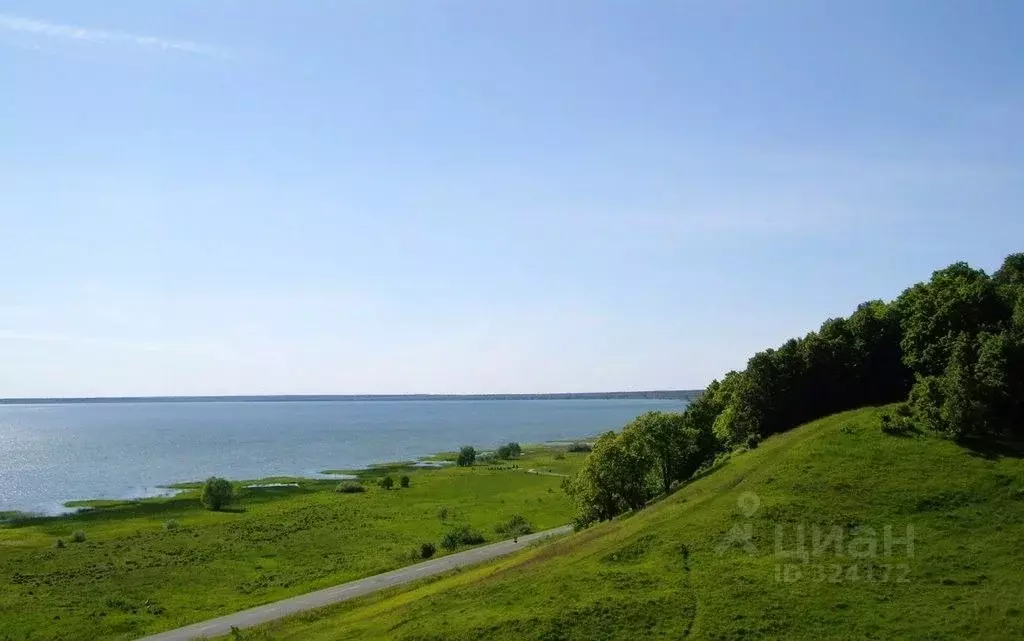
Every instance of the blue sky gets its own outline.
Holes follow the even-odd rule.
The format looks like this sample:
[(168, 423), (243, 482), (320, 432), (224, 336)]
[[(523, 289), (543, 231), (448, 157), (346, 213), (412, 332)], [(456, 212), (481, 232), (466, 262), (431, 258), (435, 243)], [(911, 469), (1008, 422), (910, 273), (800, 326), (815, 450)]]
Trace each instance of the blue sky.
[(994, 270), (1004, 255), (1024, 248), (1024, 4), (1017, 2), (518, 1), (364, 1), (180, 0), (176, 2), (0, 0), (0, 223), (0, 396), (307, 393), (528, 392), (701, 387), (761, 349), (817, 327), (825, 317), (848, 314), (862, 300), (890, 297), (956, 259)]

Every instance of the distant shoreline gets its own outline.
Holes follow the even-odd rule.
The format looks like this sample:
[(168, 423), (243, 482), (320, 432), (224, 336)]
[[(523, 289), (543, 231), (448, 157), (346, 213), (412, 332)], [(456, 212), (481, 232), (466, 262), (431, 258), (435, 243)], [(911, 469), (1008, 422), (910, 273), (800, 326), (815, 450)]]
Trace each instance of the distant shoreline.
[(704, 390), (653, 390), (647, 391), (578, 393), (506, 394), (369, 394), (347, 395), (278, 395), (184, 396), (116, 397), (22, 398), (0, 399), (0, 405), (115, 403), (171, 403), (194, 402), (298, 402), (337, 401), (398, 401), (507, 400), (626, 400), (630, 399), (667, 400), (692, 400), (701, 394)]
[[(459, 452), (451, 451), (433, 453), (402, 461), (380, 461), (349, 469), (328, 469), (306, 474), (282, 474), (250, 478), (227, 478), (233, 485), (248, 489), (256, 489), (296, 484), (306, 482), (314, 483), (372, 479), (388, 473), (395, 474), (402, 471), (441, 469), (454, 465)], [(124, 496), (116, 498), (100, 497), (69, 499), (61, 502), (59, 507), (52, 511), (30, 511), (15, 509), (0, 509), (0, 526), (13, 522), (29, 520), (33, 522), (54, 521), (76, 517), (87, 511), (104, 508), (179, 498), (182, 493), (200, 491), (205, 481), (201, 479), (171, 482), (151, 487), (153, 491), (134, 496)], [(597, 435), (575, 439), (523, 444), (526, 449), (532, 450), (557, 448), (579, 442), (591, 444)], [(477, 453), (482, 454), (490, 450), (478, 449)]]

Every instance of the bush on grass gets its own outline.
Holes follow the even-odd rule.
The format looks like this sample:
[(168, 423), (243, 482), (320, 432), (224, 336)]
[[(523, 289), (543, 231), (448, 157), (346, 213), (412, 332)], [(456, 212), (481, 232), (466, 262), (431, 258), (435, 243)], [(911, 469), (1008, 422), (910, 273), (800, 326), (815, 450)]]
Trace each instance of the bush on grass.
[(476, 459), (476, 451), (474, 447), (470, 446), (465, 446), (461, 448), (457, 458), (457, 465), (465, 467), (468, 466), (472, 466)]
[(528, 534), (534, 531), (533, 526), (522, 514), (515, 514), (507, 520), (498, 524), (495, 528), (496, 533), (503, 536), (507, 536), (516, 537)]
[(473, 529), (467, 524), (462, 524), (450, 530), (443, 535), (441, 542), (442, 547), (450, 551), (455, 549), (460, 545), (473, 545), (485, 542), (484, 536), (478, 531)]
[(211, 476), (205, 481), (202, 492), (201, 501), (206, 508), (213, 511), (218, 511), (230, 504), (234, 497), (234, 492), (232, 484), (227, 479)]

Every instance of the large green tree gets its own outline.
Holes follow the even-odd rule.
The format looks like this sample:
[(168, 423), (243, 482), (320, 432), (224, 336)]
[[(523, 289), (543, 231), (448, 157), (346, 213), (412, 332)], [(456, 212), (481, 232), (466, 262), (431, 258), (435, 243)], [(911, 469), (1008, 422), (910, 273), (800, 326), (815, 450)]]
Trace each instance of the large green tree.
[(962, 333), (973, 337), (984, 331), (999, 331), (1001, 324), (1009, 315), (1005, 300), (1001, 297), (993, 280), (981, 270), (974, 269), (965, 263), (960, 262), (934, 272), (929, 282), (917, 284), (903, 292), (896, 302), (901, 318), (903, 360), (914, 372), (923, 376), (942, 375), (951, 358), (955, 342)]
[(634, 432), (645, 441), (653, 468), (664, 493), (668, 493), (673, 482), (685, 480), (690, 477), (711, 453), (708, 439), (702, 437), (698, 431), (689, 425), (682, 413), (650, 411), (638, 417), (624, 428), (623, 433)]
[(652, 462), (649, 445), (638, 431), (624, 431), (620, 433), (607, 432), (598, 438), (589, 454), (574, 477), (566, 483), (566, 489), (576, 505), (575, 523), (582, 526), (595, 521), (607, 520), (627, 510), (643, 508), (649, 496), (648, 480)]

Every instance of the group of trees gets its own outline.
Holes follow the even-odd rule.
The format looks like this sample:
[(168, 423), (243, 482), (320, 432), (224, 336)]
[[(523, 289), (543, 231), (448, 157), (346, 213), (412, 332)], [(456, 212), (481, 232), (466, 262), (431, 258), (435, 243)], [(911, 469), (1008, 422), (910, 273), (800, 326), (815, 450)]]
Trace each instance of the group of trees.
[(752, 356), (744, 370), (715, 381), (680, 414), (651, 413), (641, 416), (616, 433), (610, 432), (598, 438), (589, 457), (567, 487), (577, 506), (577, 521), (584, 524), (643, 506), (655, 493), (668, 491), (674, 481), (685, 480), (722, 451), (755, 446), (763, 438), (820, 417), (850, 408), (909, 400), (898, 415), (935, 432), (955, 438), (1024, 436), (1024, 254), (1014, 254), (991, 276), (960, 262), (935, 272), (929, 281), (912, 286), (890, 303), (874, 300), (861, 304), (850, 317), (827, 320), (818, 330)]
[(798, 339), (791, 339), (777, 349), (769, 349), (754, 355), (743, 372), (731, 372), (720, 382), (715, 381), (705, 394), (693, 404), (701, 427), (709, 427), (724, 447), (751, 446), (762, 438), (791, 428), (818, 417), (859, 406), (887, 403), (906, 398), (914, 376), (901, 357), (901, 331), (900, 318), (896, 305), (871, 300), (860, 305), (850, 317), (829, 319), (816, 331)]
[[(501, 446), (492, 454), (484, 453), (482, 460), (491, 460), (491, 458), (495, 458), (503, 460), (509, 460), (517, 458), (522, 455), (522, 448), (518, 442), (510, 442)], [(465, 446), (461, 448), (456, 457), (456, 462), (458, 466), (471, 466), (477, 461), (478, 453), (474, 447), (470, 446)]]
[(700, 425), (708, 425), (724, 447), (753, 444), (761, 438), (835, 412), (858, 407), (906, 400), (909, 394), (910, 414), (918, 425), (953, 437), (1007, 435), (1021, 428), (1024, 395), (1024, 254), (1014, 254), (991, 276), (962, 262), (934, 272), (931, 280), (911, 286), (892, 302), (873, 301), (860, 305), (850, 317), (827, 320), (817, 332), (754, 355), (743, 372), (733, 372), (710, 386), (705, 394), (687, 409), (686, 414), (700, 414)]
[(521, 447), (518, 442), (509, 442), (509, 443), (501, 446), (496, 450), (495, 455), (498, 459), (507, 460), (517, 458), (521, 455), (522, 451)]
[(914, 369), (916, 380), (910, 395), (909, 406), (916, 423), (956, 439), (971, 437), (1021, 438), (1024, 434), (1024, 276), (1024, 253), (1007, 257), (1000, 269), (992, 277), (961, 262), (935, 273), (931, 281), (909, 288), (897, 302), (903, 313), (905, 330), (902, 343), (905, 362)]
[[(383, 489), (390, 490), (394, 487), (395, 483), (394, 479), (390, 475), (386, 475), (378, 480), (378, 485)], [(409, 488), (410, 484), (410, 477), (406, 475), (402, 475), (399, 481), (401, 488)]]
[(717, 445), (710, 429), (700, 430), (685, 413), (649, 412), (638, 417), (617, 433), (609, 431), (599, 437), (575, 476), (566, 480), (565, 489), (573, 499), (576, 507), (575, 522), (579, 525), (609, 519), (626, 510), (642, 508), (648, 500), (659, 493), (667, 493), (674, 482), (685, 480), (716, 453)]

